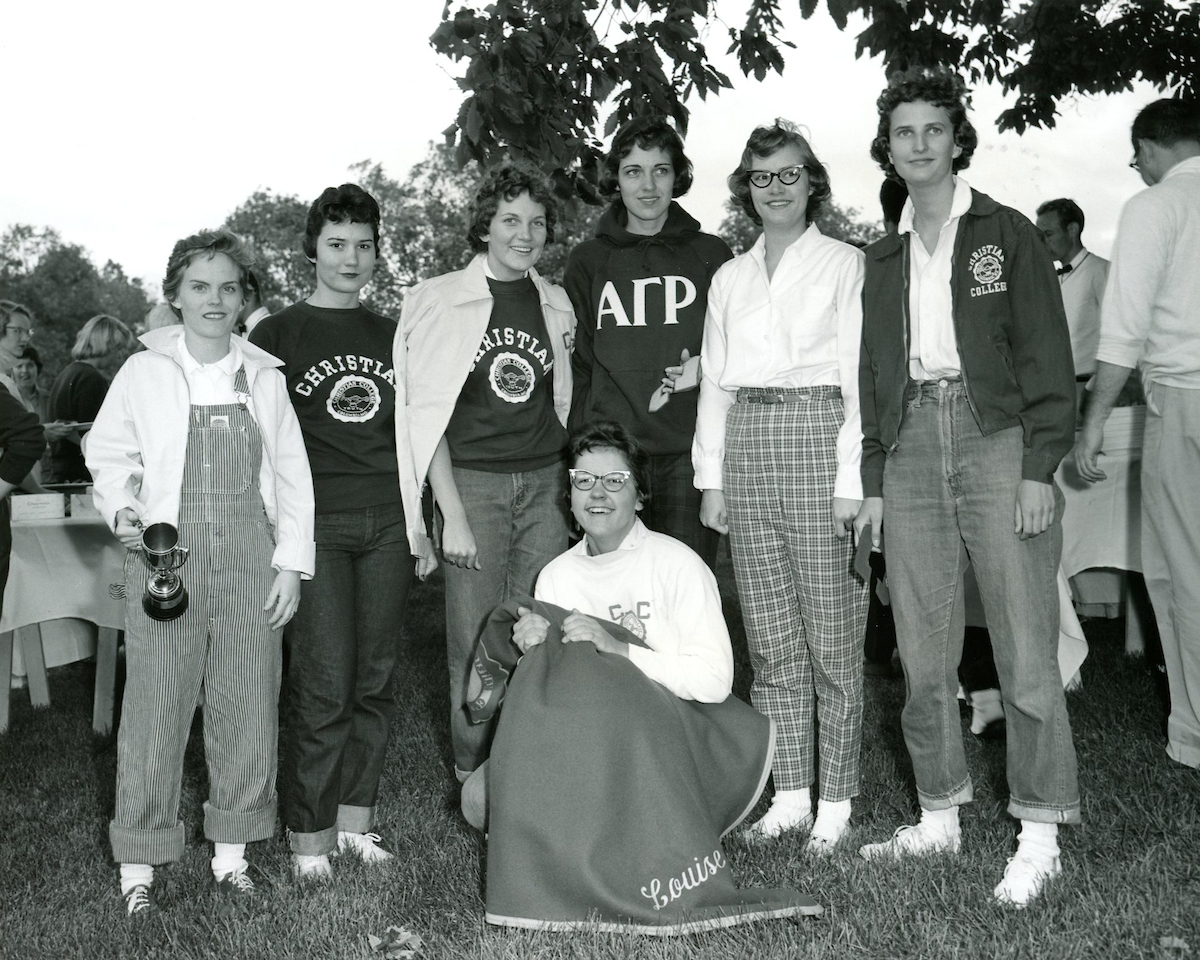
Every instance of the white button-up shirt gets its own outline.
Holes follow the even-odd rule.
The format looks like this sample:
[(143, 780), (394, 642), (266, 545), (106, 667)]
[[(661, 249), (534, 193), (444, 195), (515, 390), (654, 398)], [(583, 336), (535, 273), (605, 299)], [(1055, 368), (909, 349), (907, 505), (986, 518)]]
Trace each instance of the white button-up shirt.
[(804, 388), (819, 385), (840, 386), (846, 417), (838, 435), (834, 497), (862, 499), (860, 468), (862, 440), (858, 379), (862, 318), (861, 296), (864, 273), (863, 252), (845, 243), (823, 236), (814, 224), (784, 251), (773, 275), (768, 280), (763, 237), (745, 253), (720, 266), (710, 285), (701, 357), (703, 374), (692, 454), (697, 489), (722, 489), (726, 415), (740, 387)]
[(180, 336), (176, 348), (176, 358), (182, 368), (189, 387), (191, 405), (213, 405), (238, 403), (238, 397), (234, 387), (234, 375), (242, 363), (242, 356), (236, 343), (231, 339), (229, 352), (220, 360), (210, 363), (201, 363), (194, 358), (186, 347), (185, 338)]
[(953, 323), (951, 276), (953, 250), (960, 218), (969, 211), (972, 200), (971, 188), (963, 178), (957, 176), (949, 218), (940, 230), (934, 250), (929, 252), (914, 227), (915, 211), (911, 198), (905, 201), (898, 227), (900, 235), (909, 234), (910, 279), (909, 286), (910, 342), (909, 353), (909, 376), (914, 380), (933, 380), (961, 375), (961, 365)]
[(1191, 157), (1173, 166), (1158, 184), (1131, 197), (1122, 211), (1101, 316), (1101, 334), (1097, 360), (1129, 368), (1140, 365), (1144, 380), (1190, 389), (1200, 389), (1200, 157)]
[(1109, 270), (1109, 261), (1083, 248), (1069, 264), (1071, 270), (1060, 275), (1060, 285), (1070, 333), (1075, 372), (1079, 376), (1095, 373), (1100, 333), (1100, 312)]

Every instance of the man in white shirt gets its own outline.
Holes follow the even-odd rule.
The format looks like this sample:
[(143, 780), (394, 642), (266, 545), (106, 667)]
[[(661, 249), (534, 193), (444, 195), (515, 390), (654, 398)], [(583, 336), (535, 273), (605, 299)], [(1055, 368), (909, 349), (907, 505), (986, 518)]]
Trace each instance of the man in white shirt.
[(1100, 308), (1108, 275), (1109, 262), (1086, 249), (1080, 240), (1085, 221), (1082, 209), (1071, 199), (1061, 198), (1045, 202), (1038, 207), (1036, 225), (1041, 232), (1052, 255), (1059, 263), (1059, 281), (1069, 328), (1076, 375), (1077, 380), (1086, 382), (1095, 371), (1095, 357), (1100, 335)]
[(239, 318), (239, 332), (248, 337), (257, 325), (271, 313), (263, 303), (258, 278), (252, 270), (247, 272), (246, 299)]
[(1171, 705), (1167, 734), (1167, 755), (1177, 762), (1200, 770), (1200, 484), (1200, 308), (1200, 107), (1195, 100), (1161, 99), (1143, 109), (1132, 124), (1133, 166), (1149, 188), (1133, 197), (1122, 211), (1107, 291), (1103, 302), (1097, 372), (1092, 387), (1093, 397), (1075, 453), (1079, 473), (1092, 482), (1106, 477), (1098, 463), (1102, 450), (1104, 425), (1119, 392), (1135, 365), (1139, 368), (1148, 403), (1142, 467), (1142, 558), (1144, 575), (1157, 620), (1168, 677)]

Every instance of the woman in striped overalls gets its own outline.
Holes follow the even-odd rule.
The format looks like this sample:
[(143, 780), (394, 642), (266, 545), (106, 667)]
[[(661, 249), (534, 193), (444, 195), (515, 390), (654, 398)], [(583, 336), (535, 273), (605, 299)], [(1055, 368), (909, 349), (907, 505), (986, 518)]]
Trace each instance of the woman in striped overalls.
[[(281, 630), (297, 609), (301, 580), (314, 572), (312, 480), (300, 429), (275, 357), (231, 334), (242, 305), (250, 256), (234, 234), (206, 231), (177, 242), (169, 261), (162, 293), (184, 323), (144, 334), (145, 351), (132, 356), (117, 374), (88, 438), (86, 455), (99, 511), (129, 550), (125, 563), (127, 680), (118, 739), (116, 810), (109, 830), (114, 859), (121, 865), (121, 889), (130, 917), (152, 911), (154, 867), (182, 857), (186, 833), (178, 815), (184, 752), (195, 707), (202, 703), (210, 794), (204, 806), (204, 834), (215, 846), (211, 867), (219, 892), (238, 899), (254, 894), (245, 856), (245, 843), (271, 837), (276, 822), (277, 703), (281, 679)], [(157, 522), (175, 525), (190, 555), (181, 573), (191, 600), (184, 614), (171, 622), (152, 619), (142, 610), (142, 588), (148, 573), (140, 548), (142, 530)]]

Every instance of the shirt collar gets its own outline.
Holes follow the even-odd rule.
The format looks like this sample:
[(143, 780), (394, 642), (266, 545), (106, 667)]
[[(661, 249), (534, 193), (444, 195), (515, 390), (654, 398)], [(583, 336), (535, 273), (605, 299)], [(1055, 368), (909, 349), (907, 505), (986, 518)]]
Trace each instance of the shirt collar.
[[(810, 222), (803, 233), (785, 249), (784, 256), (794, 252), (801, 252), (803, 247), (811, 245), (818, 238), (823, 235), (815, 222)], [(757, 261), (765, 268), (765, 234), (760, 232), (759, 236), (748, 252)]]
[(1089, 252), (1086, 248), (1082, 248), (1078, 254), (1072, 259), (1068, 265), (1070, 266), (1072, 271), (1076, 270), (1087, 256)]
[[(635, 522), (615, 552), (631, 550), (636, 549), (646, 537), (647, 530), (639, 517), (635, 517)], [(585, 554), (593, 556), (602, 556), (597, 554), (590, 554), (587, 548), (588, 542), (586, 534), (583, 543)]]
[(187, 349), (185, 338), (181, 336), (177, 342), (176, 350), (177, 358), (187, 375), (202, 373), (208, 374), (217, 373), (232, 377), (242, 364), (242, 357), (240, 347), (235, 337), (230, 339), (230, 348), (226, 355), (216, 362), (203, 364), (196, 360)]
[[(959, 218), (969, 211), (972, 203), (972, 191), (965, 178), (956, 175), (953, 179), (955, 185), (951, 208), (947, 223)], [(914, 231), (915, 209), (911, 197), (905, 201), (898, 226), (898, 234), (910, 233)]]
[(1160, 179), (1160, 183), (1173, 176), (1181, 174), (1194, 173), (1200, 173), (1200, 156), (1195, 156), (1184, 159), (1173, 166)]

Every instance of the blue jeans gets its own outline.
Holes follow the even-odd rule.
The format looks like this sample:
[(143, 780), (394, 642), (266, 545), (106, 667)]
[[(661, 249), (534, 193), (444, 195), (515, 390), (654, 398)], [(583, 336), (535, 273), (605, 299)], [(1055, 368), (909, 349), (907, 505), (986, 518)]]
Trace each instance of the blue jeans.
[(898, 445), (888, 458), (884, 476), (884, 535), (899, 650), (908, 683), (902, 722), (922, 808), (943, 809), (970, 801), (973, 787), (966, 766), (956, 694), (964, 631), (963, 570), (969, 560), (974, 566), (992, 640), (1006, 717), (1009, 811), (1014, 817), (1045, 823), (1080, 821), (1076, 760), (1057, 661), (1059, 610), (1056, 578), (1061, 554), (1062, 494), (1054, 487), (1056, 510), (1053, 525), (1042, 534), (1022, 541), (1014, 532), (1016, 498), (1021, 477), (1023, 438), (1019, 425), (983, 437), (969, 408), (962, 381), (909, 383)]
[(392, 680), (399, 652), (401, 625), (413, 569), (401, 503), (396, 502), (315, 516), (316, 576), (302, 586), (299, 610), (287, 630), (290, 655), (288, 678), (290, 724), (295, 740), (284, 770), (285, 814), (294, 854), (327, 854), (335, 848), (338, 831), (365, 832), (372, 829), (379, 784), (394, 707)]
[(492, 725), (471, 723), (465, 705), (465, 686), (481, 630), (495, 606), (516, 596), (532, 595), (538, 574), (549, 561), (568, 549), (566, 465), (558, 463), (541, 469), (519, 473), (496, 473), (453, 467), (454, 481), (478, 549), (479, 571), (444, 564), (451, 731), (455, 766), (460, 777), (473, 771), (487, 758)]

